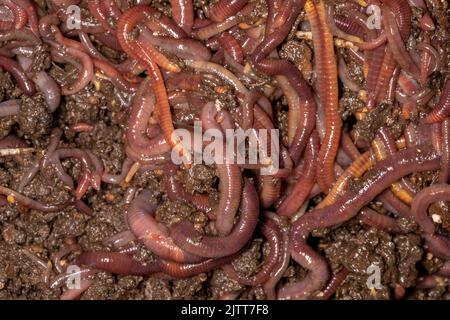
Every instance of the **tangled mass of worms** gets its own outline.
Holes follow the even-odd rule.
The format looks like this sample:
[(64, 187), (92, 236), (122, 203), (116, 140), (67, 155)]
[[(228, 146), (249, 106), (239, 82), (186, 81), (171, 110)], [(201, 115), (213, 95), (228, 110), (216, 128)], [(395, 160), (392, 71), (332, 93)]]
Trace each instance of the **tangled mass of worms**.
[[(3, 170), (19, 167), (20, 178), (0, 187), (2, 208), (16, 208), (23, 215), (42, 214), (53, 219), (70, 207), (90, 219), (98, 213), (90, 198), (102, 194), (113, 203), (117, 196), (110, 190), (120, 190), (124, 229), (105, 239), (99, 247), (83, 245), (76, 237), (68, 239), (50, 254), (25, 248), (22, 253), (41, 269), (43, 284), (61, 291), (61, 299), (77, 299), (90, 289), (100, 272), (175, 281), (221, 270), (229, 280), (241, 285), (239, 290), (225, 291), (219, 298), (239, 298), (245, 290), (259, 289), (261, 299), (329, 299), (355, 274), (343, 251), (340, 263), (330, 259), (329, 246), (320, 240), (351, 223), (368, 234), (373, 230), (392, 238), (414, 233), (418, 242), (419, 257), (411, 263), (416, 274), (412, 283), (400, 277), (388, 285), (389, 297), (406, 298), (411, 289), (433, 289), (447, 285), (450, 274), (450, 229), (448, 225), (450, 193), (450, 103), (448, 15), (448, 3), (428, 0), (221, 0), (199, 4), (189, 0), (154, 1), (90, 0), (1, 0), (0, 5), (0, 57), (1, 81), (9, 81), (15, 89), (1, 91), (0, 118), (10, 128), (0, 141)], [(211, 165), (173, 164), (172, 152), (185, 156), (190, 153), (176, 133), (178, 128), (193, 130), (195, 121), (201, 121), (202, 130), (279, 130), (277, 154), (279, 169), (268, 175), (260, 172), (269, 163), (239, 164), (229, 160)], [(94, 150), (96, 122), (74, 120), (70, 125), (57, 119), (80, 106), (77, 97), (106, 87), (110, 88), (108, 99), (117, 101), (113, 115), (123, 130), (118, 138), (124, 150), (120, 170), (111, 167), (106, 158)], [(29, 187), (37, 179), (61, 183), (69, 197), (46, 201)], [(182, 174), (195, 172), (197, 166), (214, 173), (214, 183), (206, 187), (191, 188)], [(257, 268), (247, 273), (235, 263), (252, 250), (256, 238), (262, 246)], [(179, 203), (195, 212), (188, 216), (176, 211), (169, 222), (160, 218), (163, 202)], [(27, 131), (25, 110), (34, 113), (37, 99), (45, 106), (29, 125), (42, 129), (38, 136)], [(429, 271), (413, 267), (423, 256), (440, 261)], [(381, 262), (368, 261), (368, 266), (379, 266), (381, 286), (386, 286)], [(75, 142), (81, 136), (90, 136), (92, 148)], [(135, 258), (139, 250), (147, 251), (148, 260)], [(67, 282), (78, 277), (78, 287), (68, 286)], [(144, 181), (151, 175), (159, 184)], [(377, 286), (367, 289), (376, 297)]]

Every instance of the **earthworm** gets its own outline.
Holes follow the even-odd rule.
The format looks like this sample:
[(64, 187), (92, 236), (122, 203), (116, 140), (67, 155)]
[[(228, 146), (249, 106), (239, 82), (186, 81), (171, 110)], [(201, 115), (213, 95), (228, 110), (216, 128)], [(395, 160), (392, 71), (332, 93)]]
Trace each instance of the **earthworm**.
[(154, 14), (153, 10), (146, 6), (136, 6), (127, 10), (121, 17), (118, 22), (117, 33), (120, 44), (125, 52), (142, 63), (147, 68), (157, 101), (157, 113), (165, 139), (170, 146), (176, 150), (184, 153), (186, 152), (180, 142), (178, 137), (174, 137), (174, 125), (173, 127), (171, 112), (163, 79), (160, 71), (151, 57), (146, 54), (144, 47), (134, 40), (130, 39), (130, 34), (140, 19), (150, 19)]
[(201, 88), (202, 80), (202, 76), (197, 74), (193, 75), (183, 73), (179, 73), (174, 75), (170, 78), (166, 80), (166, 86), (168, 90), (182, 90), (197, 91)]
[(207, 272), (223, 265), (231, 262), (237, 257), (240, 252), (237, 253), (237, 254), (211, 259), (206, 260), (202, 262), (194, 263), (187, 263), (183, 264), (169, 261), (163, 260), (158, 261), (158, 265), (162, 270), (166, 274), (170, 275), (172, 277), (177, 279), (182, 278), (187, 278), (202, 273)]
[(70, 204), (66, 202), (59, 204), (44, 204), (42, 203), (27, 197), (13, 190), (6, 187), (0, 186), (0, 194), (7, 196), (8, 202), (12, 203), (16, 202), (28, 208), (46, 213), (50, 213), (57, 212), (61, 211)]
[(314, 127), (314, 116), (316, 109), (316, 105), (310, 88), (297, 68), (290, 63), (284, 60), (267, 59), (267, 57), (274, 48), (281, 43), (289, 31), (295, 20), (297, 11), (302, 7), (295, 6), (286, 23), (276, 32), (266, 37), (264, 41), (257, 48), (252, 56), (252, 61), (259, 70), (270, 75), (283, 75), (288, 79), (290, 84), (295, 90), (299, 98), (299, 103), (289, 107), (295, 107), (299, 109), (289, 111), (300, 115), (301, 123), (298, 125), (290, 146), (290, 152), (292, 158), (297, 164), (307, 144), (310, 135)]
[(15, 19), (13, 12), (5, 5), (0, 7), (0, 30), (9, 30), (13, 28), (14, 27)]
[(89, 279), (82, 279), (78, 288), (73, 289), (69, 289), (63, 292), (61, 296), (60, 295), (60, 300), (74, 300), (76, 299), (87, 290), (91, 286), (94, 281)]
[(77, 243), (72, 241), (73, 242), (66, 243), (56, 252), (51, 255), (51, 257), (54, 266), (57, 271), (57, 272), (62, 273), (64, 269), (62, 264), (61, 263), (61, 259), (65, 256), (75, 251), (79, 251), (81, 248)]
[(343, 132), (342, 134), (341, 141), (341, 146), (342, 150), (346, 153), (349, 158), (354, 161), (355, 160), (360, 156), (360, 152), (359, 151), (353, 142), (350, 136), (347, 132)]
[(128, 158), (126, 158), (123, 163), (122, 165), (121, 172), (120, 174), (115, 174), (107, 173), (105, 170), (102, 175), (102, 181), (106, 183), (119, 185), (125, 178), (131, 167), (133, 163), (133, 161)]
[(434, 31), (435, 29), (435, 25), (429, 13), (427, 12), (425, 13), (424, 13), (422, 17), (419, 19), (420, 27), (423, 31)]
[(19, 114), (20, 108), (20, 100), (16, 99), (12, 99), (0, 103), (0, 117), (14, 116), (18, 114)]
[[(382, 0), (382, 3), (390, 9), (393, 13), (394, 18), (395, 18), (398, 25), (401, 36), (404, 42), (408, 42), (407, 41), (411, 33), (412, 25), (412, 8), (408, 5), (407, 0)], [(382, 11), (384, 18), (384, 11)]]
[(199, 234), (191, 223), (185, 220), (178, 222), (170, 228), (170, 234), (174, 242), (187, 251), (193, 254), (208, 258), (215, 258), (227, 256), (237, 252), (247, 243), (256, 227), (259, 212), (258, 197), (255, 188), (249, 180), (245, 180), (240, 208), (241, 214), (238, 222), (234, 225), (233, 229), (229, 235), (216, 237), (206, 235), (199, 238)]
[(247, 4), (248, 0), (220, 0), (208, 10), (208, 18), (215, 22), (220, 22), (231, 16), (233, 16), (236, 14)]
[(133, 200), (128, 210), (127, 218), (130, 229), (137, 238), (150, 250), (163, 259), (167, 259), (175, 262), (186, 263), (197, 263), (205, 260), (197, 255), (190, 254), (173, 243), (172, 239), (169, 235), (168, 230), (154, 219), (153, 214), (156, 209), (156, 203), (152, 196), (150, 191), (146, 190)]
[(9, 58), (0, 55), (0, 67), (1, 67), (8, 72), (14, 77), (23, 93), (29, 96), (33, 96), (36, 92), (35, 86), (32, 81), (28, 78), (23, 70), (17, 62)]
[(349, 272), (344, 266), (343, 268), (333, 275), (332, 278), (328, 284), (325, 289), (315, 296), (315, 299), (324, 300), (328, 300), (336, 291), (339, 287), (344, 281), (349, 273)]
[(276, 265), (270, 275), (269, 279), (264, 283), (263, 288), (267, 299), (272, 300), (276, 299), (276, 287), (278, 283), (282, 277), (288, 266), (290, 261), (289, 244), (290, 240), (289, 235), (289, 230), (282, 218), (276, 214), (272, 212), (265, 212), (265, 219), (271, 219), (276, 222), (279, 227), (282, 234), (282, 243), (281, 254), (279, 255), (279, 259)]
[(219, 42), (224, 49), (234, 60), (240, 64), (243, 64), (244, 54), (240, 45), (236, 39), (229, 33), (225, 32), (219, 36), (218, 39)]
[(125, 253), (102, 251), (93, 251), (95, 252), (85, 251), (78, 257), (77, 262), (78, 265), (84, 265), (90, 267), (117, 274), (136, 275), (146, 275), (161, 271), (157, 263), (153, 263), (143, 264), (135, 260), (129, 255)]
[(319, 148), (319, 138), (317, 132), (314, 132), (311, 136), (305, 152), (305, 156), (302, 171), (298, 180), (291, 192), (283, 201), (277, 210), (277, 214), (284, 216), (293, 216), (308, 198), (316, 178), (316, 172)]
[(427, 210), (430, 205), (435, 202), (440, 201), (446, 201), (450, 200), (450, 186), (446, 184), (435, 184), (420, 191), (416, 196), (413, 201), (411, 205), (411, 209), (414, 216), (415, 220), (427, 234), (435, 234), (435, 227), (433, 221), (428, 217)]
[[(420, 66), (420, 79), (421, 84), (425, 85), (427, 81), (429, 75), (440, 68), (440, 61), (441, 59), (436, 49), (429, 44), (429, 39), (427, 38), (423, 42), (416, 45), (416, 49), (423, 51), (422, 54)], [(430, 67), (433, 61), (433, 68)]]
[[(221, 236), (227, 236), (233, 228), (234, 221), (237, 210), (239, 206), (240, 196), (242, 188), (242, 174), (238, 165), (232, 161), (230, 163), (225, 151), (222, 163), (217, 163), (216, 167), (219, 177), (219, 186), (220, 196), (219, 203), (215, 209), (216, 221), (215, 225), (218, 231)], [(209, 103), (204, 106), (201, 117), (203, 126), (205, 130), (217, 128), (219, 125), (215, 119), (217, 112), (213, 104)]]
[(177, 181), (176, 172), (176, 166), (172, 165), (166, 165), (166, 170), (165, 168), (166, 176), (165, 187), (168, 198), (172, 201), (182, 200), (192, 204), (196, 209), (201, 211), (205, 213), (209, 213), (212, 209), (209, 203), (209, 198), (207, 195), (197, 194), (191, 194), (185, 191), (183, 187), (179, 181)]
[(347, 65), (344, 60), (343, 57), (339, 56), (338, 59), (339, 66), (338, 69), (339, 78), (343, 84), (351, 90), (351, 91), (358, 92), (361, 90), (361, 86), (349, 76), (348, 69)]
[(450, 81), (447, 79), (445, 82), (439, 101), (432, 112), (428, 114), (425, 120), (426, 123), (430, 123), (441, 122), (450, 115)]
[(62, 287), (63, 285), (67, 284), (67, 281), (74, 277), (79, 276), (83, 279), (86, 279), (96, 274), (98, 271), (94, 270), (90, 268), (81, 267), (80, 269), (73, 272), (68, 273), (66, 272), (61, 273), (53, 278), (48, 286), (53, 289)]
[[(397, 148), (394, 140), (390, 132), (386, 127), (381, 127), (377, 133), (375, 140), (372, 141), (372, 146), (374, 150), (377, 160), (381, 160), (397, 152)], [(400, 182), (394, 183), (391, 187), (391, 189), (396, 196), (405, 203), (410, 204), (416, 192), (415, 188), (414, 188), (409, 180), (402, 178)]]
[(131, 148), (137, 152), (142, 156), (158, 155), (170, 151), (170, 147), (162, 135), (151, 138), (147, 136), (148, 120), (154, 111), (154, 97), (150, 88), (149, 81), (144, 80), (141, 84), (137, 94), (134, 99), (128, 122), (128, 128), (126, 132), (127, 142)]
[(142, 32), (142, 38), (149, 42), (153, 45), (158, 47), (183, 59), (193, 59), (200, 60), (209, 61), (211, 57), (211, 52), (199, 41), (192, 39), (185, 38), (181, 39), (176, 39), (166, 36), (155, 36), (145, 28)]
[[(242, 21), (244, 17), (250, 15), (253, 10), (255, 6), (255, 3), (250, 3), (244, 7), (238, 14), (230, 17), (222, 21), (218, 22), (214, 22), (201, 28), (195, 30), (194, 34), (196, 38), (202, 40), (206, 40), (212, 37), (225, 31), (230, 29), (238, 24)], [(243, 1), (239, 0), (237, 1)]]
[(431, 253), (438, 257), (446, 260), (450, 259), (450, 239), (446, 237), (436, 234), (423, 234), (423, 237), (425, 240), (424, 248), (428, 251), (433, 252)]
[(91, 14), (92, 14), (105, 30), (111, 33), (114, 33), (115, 31), (110, 25), (108, 19), (107, 15), (106, 17), (106, 12), (103, 11), (103, 7), (101, 4), (101, 0), (92, 0), (87, 2), (87, 5)]
[(266, 282), (269, 278), (275, 267), (279, 261), (282, 253), (283, 241), (283, 235), (281, 230), (277, 223), (272, 218), (266, 218), (261, 227), (261, 232), (267, 240), (270, 246), (270, 253), (266, 258), (257, 274), (250, 277), (246, 277), (235, 270), (232, 264), (227, 265), (223, 267), (224, 271), (233, 279), (244, 285), (255, 286)]
[[(374, 50), (368, 63), (368, 72), (366, 82), (366, 88), (369, 94), (369, 101), (367, 105), (369, 110), (373, 110), (376, 106), (375, 101), (376, 103), (376, 96), (375, 92), (379, 75), (382, 65), (385, 56), (386, 46), (382, 46)], [(371, 98), (374, 101), (370, 101)]]
[(412, 217), (412, 213), (411, 212), (410, 207), (400, 200), (393, 194), (391, 190), (387, 189), (376, 198), (381, 201), (386, 208), (391, 211), (398, 214), (402, 217), (406, 218), (410, 218)]
[(399, 233), (400, 231), (397, 220), (388, 216), (379, 213), (367, 207), (366, 207), (361, 210), (357, 216), (362, 223), (380, 230), (383, 230), (390, 233)]
[(7, 8), (8, 7), (13, 13), (14, 17), (14, 25), (16, 30), (20, 30), (21, 29), (25, 26), (28, 21), (28, 14), (24, 8), (18, 4), (11, 0), (4, 0), (3, 2)]
[(391, 49), (393, 56), (396, 61), (404, 70), (408, 72), (413, 76), (418, 79), (420, 78), (420, 72), (417, 66), (407, 51), (404, 43), (406, 35), (409, 37), (409, 31), (402, 31), (401, 26), (397, 27), (396, 17), (393, 11), (386, 6), (382, 6), (382, 13), (384, 24), (384, 29), (387, 35), (389, 47)]
[[(92, 60), (88, 54), (73, 47), (65, 47), (64, 51), (65, 50), (69, 56), (71, 56), (81, 62), (81, 68), (79, 71), (79, 78), (72, 84), (68, 86), (63, 86), (61, 91), (62, 95), (71, 95), (76, 93), (80, 91), (86, 87), (91, 81), (93, 77), (94, 73), (94, 68)], [(52, 54), (56, 55), (61, 57), (69, 62), (66, 57), (61, 55), (58, 51), (52, 49)]]
[[(20, 30), (10, 30), (6, 32), (2, 32), (0, 35), (0, 40), (3, 41), (13, 40), (17, 40), (17, 42), (8, 44), (10, 48), (19, 48), (28, 46), (33, 45), (37, 45), (41, 43), (40, 39), (37, 36), (27, 29), (24, 29)], [(8, 45), (4, 45), (4, 49), (8, 47)]]
[(360, 177), (368, 171), (372, 167), (374, 163), (373, 156), (369, 150), (355, 159), (352, 163), (340, 176), (330, 191), (327, 195), (324, 200), (318, 204), (317, 208), (322, 208), (330, 205), (334, 203), (338, 198), (344, 194), (348, 187), (348, 186), (352, 179)]
[(393, 60), (393, 55), (389, 47), (387, 47), (380, 70), (378, 76), (377, 83), (375, 87), (375, 96), (378, 102), (386, 99), (387, 91), (388, 91), (389, 83), (393, 75), (396, 65), (394, 58)]
[(171, 0), (172, 13), (174, 21), (176, 22), (178, 26), (184, 30), (188, 34), (190, 34), (193, 26), (194, 21), (194, 17), (193, 0)]
[[(44, 99), (47, 105), (50, 112), (54, 112), (58, 107), (60, 103), (61, 99), (61, 90), (59, 86), (56, 82), (46, 71), (41, 71), (37, 73), (32, 77), (35, 84), (43, 94)], [(23, 56), (18, 55), (17, 58), (20, 65), (24, 70), (28, 69), (32, 62), (32, 60)]]
[(449, 183), (450, 179), (450, 119), (446, 118), (442, 123), (442, 129), (441, 127), (442, 132), (441, 136), (442, 136), (441, 169), (440, 175), (439, 177), (440, 183)]
[(324, 5), (321, 1), (316, 7), (312, 2), (308, 0), (305, 5), (305, 9), (310, 23), (313, 36), (313, 43), (316, 54), (316, 65), (318, 77), (317, 82), (318, 94), (325, 109), (326, 127), (326, 133), (319, 152), (319, 157), (317, 171), (317, 182), (323, 191), (328, 191), (335, 181), (334, 167), (334, 163), (339, 146), (339, 142), (341, 134), (341, 119), (338, 110), (339, 106), (338, 99), (337, 69), (335, 60), (333, 38), (326, 22)]
[(108, 80), (112, 82), (118, 89), (129, 93), (137, 91), (137, 84), (132, 83), (123, 78), (122, 74), (116, 69), (113, 65), (106, 61), (94, 58), (92, 60), (95, 67), (105, 73), (108, 78)]
[(50, 39), (53, 35), (54, 37), (54, 30), (52, 30), (52, 26), (56, 26), (60, 23), (60, 19), (59, 19), (57, 14), (53, 13), (44, 16), (39, 19), (39, 30), (41, 37), (45, 39)]
[(28, 23), (31, 30), (36, 36), (39, 36), (38, 20), (36, 10), (33, 3), (29, 0), (16, 0), (19, 6), (20, 6), (26, 11), (28, 18)]
[(136, 240), (136, 238), (130, 230), (127, 230), (120, 232), (102, 241), (103, 244), (106, 245), (110, 246), (114, 249), (118, 250), (122, 248)]
[(122, 12), (117, 3), (115, 0), (103, 0), (102, 3), (103, 8), (107, 11), (106, 12), (107, 16), (111, 16), (113, 18), (117, 19), (121, 16)]
[(346, 221), (357, 214), (359, 210), (394, 182), (406, 175), (418, 171), (434, 170), (439, 167), (439, 156), (428, 147), (423, 146), (400, 151), (391, 157), (376, 164), (369, 172), (365, 179), (363, 187), (357, 191), (349, 191), (332, 205), (324, 208), (314, 210), (305, 214), (294, 223), (291, 233), (292, 242), (291, 253), (292, 258), (310, 271), (304, 280), (294, 285), (282, 288), (279, 293), (279, 298), (308, 297), (325, 284), (329, 276), (328, 268), (325, 260), (309, 246), (306, 242), (312, 229), (332, 226)]

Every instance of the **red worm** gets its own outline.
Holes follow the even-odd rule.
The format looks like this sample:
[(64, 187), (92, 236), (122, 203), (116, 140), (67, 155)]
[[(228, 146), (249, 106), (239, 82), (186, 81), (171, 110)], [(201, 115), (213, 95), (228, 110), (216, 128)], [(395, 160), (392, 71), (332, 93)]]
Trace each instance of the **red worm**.
[(399, 179), (413, 172), (439, 169), (440, 157), (428, 147), (412, 148), (400, 151), (391, 157), (376, 164), (366, 177), (363, 186), (357, 191), (349, 191), (332, 205), (327, 207), (311, 211), (305, 214), (294, 223), (291, 235), (292, 242), (291, 249), (291, 256), (298, 263), (310, 271), (304, 280), (294, 285), (282, 288), (279, 293), (280, 298), (308, 297), (325, 284), (329, 277), (329, 272), (325, 259), (316, 252), (306, 243), (311, 231), (316, 228), (330, 227), (344, 222), (355, 216), (359, 211), (385, 189)]
[(190, 263), (182, 264), (174, 262), (163, 260), (158, 261), (158, 265), (164, 273), (169, 275), (172, 277), (177, 279), (182, 278), (188, 278), (217, 268), (225, 264), (232, 262), (241, 252), (237, 252), (239, 253), (227, 256), (213, 259), (209, 259), (202, 262), (196, 263)]
[[(84, 89), (91, 81), (94, 75), (94, 68), (92, 60), (90, 56), (84, 52), (84, 47), (82, 51), (77, 49), (73, 47), (65, 47), (65, 51), (69, 56), (73, 57), (81, 62), (81, 67), (78, 78), (75, 82), (67, 86), (62, 86), (62, 95), (70, 95), (75, 94)], [(59, 51), (52, 50), (52, 55), (61, 57), (63, 60), (70, 61), (65, 55), (63, 56)]]
[(174, 136), (174, 127), (172, 121), (172, 117), (162, 74), (151, 56), (149, 56), (145, 50), (146, 47), (141, 46), (139, 43), (132, 39), (131, 34), (134, 28), (143, 19), (150, 20), (155, 16), (155, 10), (146, 6), (138, 5), (127, 10), (119, 19), (117, 31), (119, 42), (123, 49), (127, 54), (141, 62), (146, 68), (150, 78), (157, 100), (157, 112), (161, 127), (164, 134), (164, 137), (171, 147), (180, 152), (187, 153), (181, 143), (179, 138)]
[(172, 77), (166, 80), (166, 86), (168, 90), (180, 90), (199, 91), (201, 87), (202, 83), (202, 76), (197, 74), (193, 75), (188, 74), (184, 73), (179, 73), (177, 74), (176, 74)]
[(211, 207), (209, 203), (209, 198), (207, 195), (197, 194), (192, 195), (184, 190), (182, 185), (177, 179), (176, 174), (177, 170), (176, 166), (170, 164), (167, 165), (165, 170), (166, 174), (165, 188), (168, 198), (172, 201), (177, 201), (182, 200), (192, 204), (196, 209), (201, 211), (207, 213), (211, 212)]
[[(382, 0), (382, 2), (388, 6), (393, 13), (399, 28), (400, 33), (402, 38), (404, 42), (407, 42), (412, 30), (412, 10), (407, 0)], [(384, 19), (384, 14), (383, 17)]]
[(78, 257), (77, 262), (78, 265), (83, 265), (93, 267), (100, 270), (116, 274), (127, 275), (148, 275), (162, 271), (158, 264), (154, 262), (147, 264), (143, 264), (135, 260), (129, 255), (125, 253), (101, 251), (92, 252), (84, 252)]
[(141, 85), (134, 99), (128, 122), (128, 127), (126, 133), (127, 143), (131, 149), (139, 154), (139, 157), (143, 157), (163, 154), (170, 151), (170, 147), (162, 135), (158, 135), (155, 137), (148, 137), (147, 134), (149, 119), (154, 110), (154, 97), (150, 88), (148, 80), (144, 80)]
[(88, 6), (90, 12), (101, 25), (104, 29), (111, 33), (115, 33), (115, 30), (110, 26), (107, 15), (103, 10), (104, 9), (102, 5), (101, 0), (91, 0), (87, 2), (87, 6)]
[(393, 56), (396, 61), (404, 70), (408, 72), (417, 79), (420, 79), (420, 71), (408, 52), (407, 52), (404, 41), (404, 37), (411, 31), (406, 31), (406, 27), (403, 33), (400, 24), (400, 31), (397, 26), (396, 17), (393, 11), (386, 6), (382, 6), (382, 13), (384, 24), (384, 29), (386, 33), (388, 40), (390, 50), (391, 49)]
[(56, 26), (60, 24), (60, 20), (57, 15), (57, 14), (53, 13), (44, 16), (40, 18), (39, 23), (39, 30), (41, 37), (45, 39), (49, 39), (53, 36), (55, 31), (53, 29), (52, 31), (52, 26)]
[(311, 136), (305, 154), (302, 171), (298, 180), (291, 192), (283, 201), (277, 210), (277, 214), (284, 216), (293, 216), (308, 198), (314, 184), (316, 176), (317, 163), (319, 148), (319, 140), (318, 133), (314, 132)]
[(375, 93), (378, 82), (377, 82), (385, 55), (386, 47), (385, 45), (374, 50), (368, 63), (368, 73), (366, 81), (366, 88), (368, 92), (369, 97), (369, 101), (367, 105), (369, 110), (375, 109), (376, 105), (376, 93)]
[(242, 284), (250, 286), (257, 286), (267, 281), (275, 267), (280, 260), (282, 254), (283, 242), (283, 234), (280, 228), (276, 222), (270, 218), (266, 218), (261, 227), (261, 231), (269, 244), (270, 248), (270, 253), (262, 264), (258, 273), (250, 277), (246, 277), (235, 270), (232, 264), (224, 266), (223, 268), (231, 278)]
[(38, 20), (36, 10), (33, 3), (29, 0), (16, 0), (19, 5), (27, 12), (29, 26), (32, 32), (37, 36), (39, 36)]
[(276, 299), (276, 287), (278, 283), (283, 276), (285, 272), (289, 265), (290, 260), (289, 245), (290, 238), (289, 237), (289, 230), (284, 220), (279, 216), (271, 212), (265, 212), (265, 216), (267, 219), (271, 219), (276, 222), (279, 227), (282, 234), (282, 243), (281, 252), (277, 264), (274, 268), (270, 275), (270, 278), (264, 283), (263, 288), (267, 299), (272, 300)]
[(375, 89), (375, 93), (376, 101), (381, 101), (386, 99), (386, 97), (390, 81), (393, 75), (396, 65), (395, 61), (392, 54), (391, 50), (387, 47), (381, 67), (379, 72), (377, 81)]
[(11, 59), (6, 57), (0, 56), (0, 66), (12, 75), (16, 80), (18, 85), (25, 95), (29, 96), (33, 96), (36, 92), (35, 86), (33, 82), (28, 78), (23, 70), (17, 62)]
[(242, 64), (244, 59), (244, 54), (242, 48), (238, 42), (230, 33), (226, 32), (224, 32), (219, 36), (218, 40), (222, 47), (228, 55), (230, 55), (234, 60), (240, 64)]
[(182, 263), (197, 263), (203, 261), (204, 258), (188, 253), (173, 243), (172, 238), (171, 238), (167, 229), (156, 221), (153, 215), (156, 208), (156, 202), (152, 197), (151, 192), (147, 190), (148, 191), (143, 192), (136, 198), (132, 202), (128, 210), (127, 218), (130, 229), (137, 238), (151, 251), (161, 258)]
[(5, 30), (9, 30), (13, 28), (14, 26), (14, 21), (15, 19), (14, 14), (10, 9), (10, 8), (5, 5), (6, 6), (0, 6), (0, 30), (4, 31)]
[(106, 15), (111, 17), (115, 19), (118, 19), (122, 14), (122, 12), (119, 6), (118, 5), (116, 0), (102, 0), (102, 6), (106, 12)]
[(309, 137), (313, 130), (315, 125), (316, 104), (311, 89), (306, 82), (298, 68), (287, 61), (283, 60), (267, 59), (266, 57), (282, 42), (289, 32), (302, 6), (302, 1), (299, 1), (294, 7), (285, 24), (276, 31), (266, 37), (263, 43), (258, 46), (251, 58), (256, 68), (265, 73), (272, 75), (282, 75), (286, 77), (291, 85), (295, 90), (299, 98), (300, 103), (289, 107), (294, 107), (298, 110), (289, 110), (290, 113), (299, 114), (301, 123), (296, 124), (297, 128), (293, 141), (289, 148), (291, 156), (295, 163), (298, 163), (303, 152), (307, 144)]
[(8, 202), (12, 203), (16, 202), (28, 208), (46, 213), (58, 212), (63, 210), (71, 203), (67, 202), (55, 205), (45, 204), (37, 201), (27, 197), (11, 189), (1, 186), (0, 187), (0, 194), (7, 196)]
[[(228, 235), (233, 228), (235, 217), (239, 204), (242, 187), (242, 172), (238, 165), (234, 163), (234, 159), (229, 160), (225, 150), (223, 156), (222, 163), (217, 163), (216, 166), (218, 172), (220, 197), (219, 202), (215, 211), (216, 212), (215, 216), (217, 217), (215, 226), (220, 235), (224, 236)], [(217, 122), (216, 118), (218, 113), (213, 103), (208, 103), (204, 106), (201, 117), (202, 123), (205, 130), (221, 128)]]
[(448, 118), (442, 122), (442, 135), (441, 133), (442, 138), (441, 159), (441, 169), (439, 179), (441, 183), (450, 183), (450, 119)]
[(210, 50), (199, 41), (194, 39), (185, 38), (181, 39), (176, 39), (166, 36), (155, 36), (148, 30), (144, 29), (142, 32), (142, 37), (153, 45), (158, 47), (168, 52), (173, 54), (182, 59), (198, 60), (202, 60), (206, 61), (210, 60), (211, 56)]
[(432, 112), (428, 114), (424, 121), (427, 123), (432, 123), (441, 122), (445, 119), (450, 116), (450, 81), (448, 78), (445, 82), (439, 101)]
[(433, 222), (429, 216), (427, 211), (429, 206), (433, 203), (439, 201), (446, 201), (450, 200), (450, 185), (444, 184), (435, 184), (420, 191), (415, 197), (411, 206), (411, 209), (414, 216), (415, 220), (427, 234), (434, 234), (436, 229)]
[(450, 239), (446, 237), (436, 234), (424, 234), (423, 236), (425, 240), (424, 248), (428, 251), (429, 251), (436, 256), (443, 259), (448, 260), (450, 259)]
[(400, 233), (400, 229), (397, 220), (388, 216), (379, 213), (367, 207), (364, 207), (357, 216), (362, 223), (371, 227), (391, 233)]
[(305, 9), (310, 23), (313, 36), (313, 43), (316, 54), (317, 81), (318, 95), (325, 109), (326, 127), (326, 131), (319, 154), (319, 158), (317, 170), (317, 181), (323, 192), (328, 191), (335, 181), (334, 163), (338, 151), (341, 132), (341, 119), (339, 114), (338, 91), (338, 75), (334, 49), (333, 38), (326, 22), (324, 5), (321, 1), (316, 7), (312, 2), (308, 0), (305, 5)]
[(174, 225), (170, 228), (170, 234), (174, 242), (187, 251), (193, 254), (207, 258), (216, 258), (230, 255), (237, 252), (244, 247), (251, 237), (256, 227), (259, 214), (259, 203), (257, 194), (253, 184), (246, 180), (245, 181), (240, 209), (241, 213), (239, 220), (234, 226), (233, 230), (229, 235), (221, 237), (206, 236), (206, 235), (201, 236), (195, 229), (192, 223), (184, 220)]
[(112, 82), (116, 88), (120, 89), (119, 90), (131, 93), (136, 91), (138, 87), (137, 84), (132, 83), (123, 78), (122, 74), (110, 63), (104, 60), (93, 58), (93, 62), (95, 67), (105, 73), (108, 78), (108, 80)]
[(204, 26), (196, 30), (194, 34), (195, 37), (201, 40), (206, 40), (231, 28), (235, 26), (243, 20), (246, 16), (251, 15), (257, 3), (252, 2), (247, 5), (236, 15), (229, 17), (223, 21), (219, 22), (215, 22)]
[(177, 25), (181, 28), (188, 34), (190, 34), (193, 26), (194, 20), (194, 15), (193, 0), (171, 0), (171, 5), (173, 18)]
[[(52, 77), (45, 71), (41, 71), (33, 75), (33, 81), (42, 93), (45, 101), (47, 105), (50, 112), (54, 112), (58, 107), (60, 103), (61, 99), (61, 91), (60, 87)], [(17, 58), (19, 63), (24, 70), (27, 70), (33, 61), (29, 58), (18, 55)]]
[(315, 296), (315, 299), (322, 300), (328, 300), (336, 291), (339, 287), (344, 281), (349, 273), (349, 272), (344, 266), (343, 268), (333, 275), (330, 281), (326, 287), (325, 289)]
[(14, 16), (14, 23), (15, 29), (19, 30), (23, 28), (26, 24), (28, 20), (28, 15), (24, 8), (14, 2), (15, 1), (9, 0), (4, 0), (3, 3), (13, 12)]
[(220, 0), (208, 10), (208, 18), (215, 22), (220, 22), (224, 20), (229, 17), (233, 16), (236, 14), (247, 4), (248, 0)]

